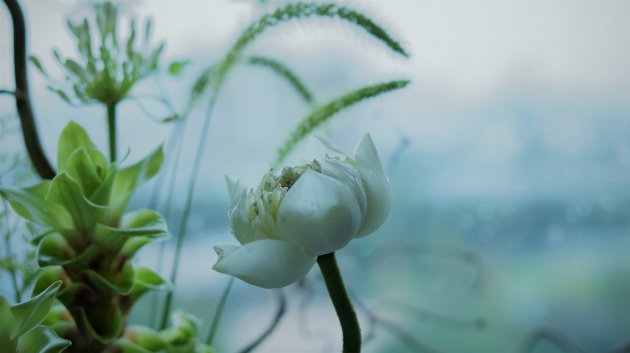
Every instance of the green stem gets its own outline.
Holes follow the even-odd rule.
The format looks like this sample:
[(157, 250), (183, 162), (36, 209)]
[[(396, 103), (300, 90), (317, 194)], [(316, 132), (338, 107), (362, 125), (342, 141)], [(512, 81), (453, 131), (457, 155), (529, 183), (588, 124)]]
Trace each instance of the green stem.
[(110, 162), (115, 162), (117, 159), (116, 152), (117, 148), (116, 123), (116, 107), (117, 103), (108, 103), (107, 106), (108, 123), (109, 135)]
[(334, 307), (340, 322), (343, 334), (343, 353), (358, 353), (361, 349), (361, 335), (359, 323), (351, 301), (347, 292), (333, 251), (333, 253), (319, 256), (317, 262), (320, 268), (328, 291)]
[(206, 342), (207, 346), (211, 346), (215, 335), (219, 325), (218, 325), (221, 318), (224, 307), (234, 281), (234, 277), (230, 277), (229, 281), (223, 293), (214, 316), (210, 329)]
[[(203, 152), (209, 129), (213, 109), (218, 95), (218, 91), (214, 91), (210, 100), (200, 138), (193, 166), (188, 185), (188, 190), (180, 225), (178, 232), (174, 260), (170, 279), (172, 284), (175, 285), (177, 277), (178, 270), (183, 242), (186, 234), (188, 218), (190, 214), (199, 167), (201, 164)], [(173, 298), (174, 291), (168, 291), (161, 322), (160, 329), (165, 329), (168, 321)]]

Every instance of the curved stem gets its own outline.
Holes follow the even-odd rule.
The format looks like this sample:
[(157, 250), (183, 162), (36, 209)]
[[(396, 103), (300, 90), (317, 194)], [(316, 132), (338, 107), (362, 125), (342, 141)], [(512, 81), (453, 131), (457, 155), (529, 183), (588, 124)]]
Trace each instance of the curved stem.
[(262, 334), (260, 337), (239, 352), (240, 353), (250, 353), (269, 337), (271, 334), (277, 327), (280, 322), (286, 311), (286, 295), (282, 289), (277, 289), (277, 294), (279, 303), (277, 311), (271, 324)]
[(361, 348), (361, 335), (359, 323), (354, 308), (347, 292), (333, 252), (329, 254), (318, 256), (317, 261), (323, 276), (328, 291), (334, 307), (340, 322), (343, 334), (343, 353), (351, 353), (360, 352)]
[(109, 137), (110, 161), (114, 163), (117, 159), (116, 151), (117, 151), (116, 113), (116, 107), (117, 103), (108, 103), (107, 106), (108, 123)]
[(28, 154), (38, 174), (44, 179), (51, 179), (57, 174), (45, 154), (40, 141), (31, 104), (28, 84), (27, 69), (26, 40), (26, 28), (24, 16), (20, 6), (16, 0), (3, 0), (10, 13), (13, 24), (13, 40), (15, 80), (15, 92), (20, 94), (15, 94), (17, 110), (20, 118), (24, 140)]
[(216, 310), (210, 329), (206, 342), (207, 345), (210, 346), (212, 345), (215, 335), (219, 325), (218, 325), (221, 318), (224, 307), (234, 281), (234, 277), (230, 277), (229, 281), (223, 293)]

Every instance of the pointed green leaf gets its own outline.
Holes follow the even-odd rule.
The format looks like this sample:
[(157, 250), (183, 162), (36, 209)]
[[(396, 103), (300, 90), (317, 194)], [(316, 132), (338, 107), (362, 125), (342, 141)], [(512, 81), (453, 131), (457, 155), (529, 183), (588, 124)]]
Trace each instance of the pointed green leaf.
[(88, 82), (87, 74), (84, 68), (75, 61), (71, 59), (66, 59), (66, 61), (64, 65), (68, 71), (77, 77), (83, 84), (87, 84)]
[(21, 335), (30, 330), (41, 323), (48, 313), (53, 303), (57, 291), (61, 285), (62, 281), (57, 281), (50, 286), (40, 294), (25, 302), (12, 306), (11, 308), (14, 318), (14, 323), (11, 334), (12, 339)]
[(66, 229), (74, 227), (71, 214), (61, 205), (47, 200), (45, 197), (48, 192), (51, 182), (47, 180), (27, 188), (8, 188), (0, 187), (0, 195), (10, 203), (15, 212), (25, 219), (44, 226), (49, 226), (58, 229)]
[(54, 266), (61, 266), (67, 264), (76, 258), (77, 254), (60, 233), (54, 233), (47, 235), (40, 243), (37, 250), (37, 256), (39, 267)]
[(95, 287), (99, 293), (104, 293), (113, 292), (125, 295), (129, 294), (132, 291), (134, 282), (134, 270), (133, 265), (126, 260), (119, 271), (112, 271), (112, 274), (107, 278), (93, 270), (86, 270), (81, 273), (88, 278), (88, 279)]
[[(64, 287), (68, 284), (69, 280), (63, 269), (60, 267), (51, 267), (41, 271), (33, 288), (32, 297), (40, 294), (53, 284), (56, 282), (62, 280)], [(60, 292), (64, 290), (62, 289)]]
[[(110, 201), (111, 193), (113, 185), (117, 172), (116, 165), (110, 165), (103, 174), (104, 181), (95, 192), (91, 195), (90, 200), (96, 204), (101, 205), (109, 205)], [(97, 164), (97, 171), (99, 171), (99, 168)], [(93, 161), (95, 160), (93, 156)]]
[(134, 287), (129, 296), (130, 301), (132, 305), (138, 301), (144, 294), (151, 290), (164, 291), (171, 291), (173, 288), (172, 284), (153, 271), (145, 267), (137, 266), (135, 269), (135, 278)]
[(33, 63), (42, 74), (46, 77), (48, 76), (44, 69), (42, 64), (41, 63), (38, 59), (38, 58), (32, 55), (30, 57), (29, 55), (29, 60)]
[(8, 345), (11, 338), (11, 333), (14, 322), (14, 317), (12, 313), (11, 308), (8, 302), (4, 297), (0, 296), (0, 346)]
[(138, 187), (143, 184), (156, 174), (160, 168), (164, 158), (162, 146), (154, 150), (151, 154), (141, 161), (131, 166), (118, 171), (112, 188), (112, 192), (110, 200), (111, 212), (113, 218), (118, 219), (122, 214), (134, 190)]
[(125, 330), (124, 337), (130, 341), (147, 350), (151, 352), (156, 352), (164, 348), (164, 343), (161, 338), (158, 332), (150, 328), (145, 326), (134, 325), (132, 326), (128, 326)]
[(51, 328), (43, 326), (38, 326), (23, 335), (19, 339), (17, 349), (17, 353), (59, 353), (63, 351), (72, 344), (67, 340), (59, 338), (55, 332)]
[(190, 60), (184, 60), (182, 61), (175, 61), (169, 64), (168, 71), (171, 75), (175, 76), (180, 74), (185, 66), (187, 66), (190, 62)]
[(70, 313), (65, 307), (65, 306), (58, 301), (57, 301), (52, 307), (45, 319), (42, 321), (41, 325), (47, 326), (51, 326), (62, 321), (73, 323), (75, 322)]
[[(101, 303), (90, 306), (89, 308), (79, 307), (72, 311), (74, 315), (80, 315), (82, 319), (77, 321), (85, 323), (85, 331), (89, 332), (89, 336), (104, 343), (109, 343), (113, 341), (119, 336), (123, 326), (123, 314), (117, 306), (104, 303)], [(85, 311), (89, 309), (89, 313)]]
[(156, 351), (148, 350), (144, 348), (138, 344), (133, 342), (129, 339), (125, 337), (119, 339), (114, 343), (112, 347), (116, 352), (125, 353), (145, 353), (158, 352)]
[(93, 194), (103, 183), (103, 181), (97, 170), (96, 166), (85, 147), (81, 146), (80, 148), (71, 153), (67, 160), (66, 171), (80, 186), (83, 194), (89, 199)]
[(55, 202), (63, 206), (70, 214), (73, 218), (76, 229), (80, 232), (90, 232), (97, 223), (102, 222), (107, 218), (109, 208), (105, 206), (100, 206), (93, 203), (84, 196), (78, 183), (73, 179), (64, 171), (59, 174), (52, 180), (49, 191), (46, 197), (47, 200)]
[(88, 151), (93, 149), (97, 149), (96, 147), (89, 137), (86, 131), (78, 124), (73, 121), (70, 121), (63, 130), (59, 138), (57, 159), (59, 172), (65, 171), (67, 166), (67, 161), (70, 155), (76, 150), (81, 147), (85, 147)]

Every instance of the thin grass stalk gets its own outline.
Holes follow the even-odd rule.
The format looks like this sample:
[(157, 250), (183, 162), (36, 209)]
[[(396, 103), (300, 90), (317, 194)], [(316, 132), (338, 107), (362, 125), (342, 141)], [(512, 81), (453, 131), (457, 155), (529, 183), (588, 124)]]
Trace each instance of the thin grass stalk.
[[(177, 241), (174, 260), (170, 279), (172, 284), (175, 286), (182, 248), (187, 228), (188, 219), (190, 214), (195, 187), (199, 169), (208, 133), (212, 114), (218, 95), (218, 91), (214, 91), (211, 98), (207, 111), (193, 165), (193, 169), (190, 175), (188, 190), (180, 225), (177, 237)], [(171, 309), (174, 291), (170, 291), (167, 295), (161, 322), (160, 328), (165, 329), (168, 321), (168, 317)]]
[(234, 277), (230, 276), (228, 283), (225, 288), (218, 305), (210, 327), (206, 342), (207, 346), (211, 346), (214, 340), (215, 335), (218, 328), (221, 317), (229, 294), (234, 281)]

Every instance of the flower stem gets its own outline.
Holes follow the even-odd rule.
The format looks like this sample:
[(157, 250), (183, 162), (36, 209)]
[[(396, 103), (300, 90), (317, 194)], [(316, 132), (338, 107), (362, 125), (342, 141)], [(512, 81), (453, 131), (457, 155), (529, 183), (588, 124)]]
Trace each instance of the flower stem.
[(340, 322), (343, 334), (343, 353), (358, 353), (361, 349), (361, 337), (360, 328), (356, 314), (346, 289), (333, 252), (329, 254), (318, 256), (317, 261), (323, 276), (328, 291), (334, 307)]
[(110, 162), (115, 162), (117, 158), (116, 153), (117, 148), (116, 143), (117, 138), (116, 135), (116, 107), (117, 103), (108, 103), (107, 106), (108, 123), (109, 135)]

